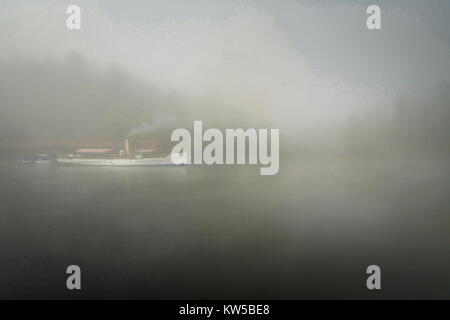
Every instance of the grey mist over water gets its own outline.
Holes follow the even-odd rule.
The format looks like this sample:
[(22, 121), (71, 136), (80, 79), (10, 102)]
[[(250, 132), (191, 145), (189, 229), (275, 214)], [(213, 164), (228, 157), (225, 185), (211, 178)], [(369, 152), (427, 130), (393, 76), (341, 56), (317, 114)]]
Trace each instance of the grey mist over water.
[[(381, 1), (383, 30), (371, 31), (366, 28), (366, 5), (344, 0), (340, 6), (330, 1), (189, 1), (78, 1), (82, 11), (82, 30), (67, 31), (65, 11), (69, 1), (3, 1), (0, 6), (0, 298), (137, 298), (141, 299), (248, 298), (292, 299), (303, 298), (450, 298), (450, 56), (449, 5), (447, 1)], [(194, 120), (203, 121), (204, 129), (275, 128), (280, 130), (280, 170), (275, 176), (260, 176), (260, 165), (189, 165), (182, 167), (83, 167), (48, 164), (22, 165), (23, 156), (46, 153), (52, 157), (83, 148), (123, 148), (123, 141), (150, 141), (165, 155), (174, 147), (169, 137), (176, 127), (192, 130)], [(82, 291), (66, 289), (67, 265), (78, 264), (82, 271)], [(373, 264), (381, 266), (381, 292), (366, 289), (366, 268)]]
[(340, 159), (293, 160), (284, 164), (279, 174), (273, 177), (258, 176), (256, 167), (215, 167), (193, 166), (178, 168), (107, 168), (1, 165), (2, 222), (1, 231), (2, 272), (0, 279), (2, 298), (67, 298), (75, 296), (65, 288), (65, 267), (77, 263), (82, 269), (83, 289), (75, 297), (101, 298), (341, 298), (372, 297), (376, 295), (365, 288), (365, 267), (375, 263), (382, 266), (383, 298), (446, 297), (448, 293), (449, 243), (449, 203), (450, 165), (446, 159), (394, 160)]

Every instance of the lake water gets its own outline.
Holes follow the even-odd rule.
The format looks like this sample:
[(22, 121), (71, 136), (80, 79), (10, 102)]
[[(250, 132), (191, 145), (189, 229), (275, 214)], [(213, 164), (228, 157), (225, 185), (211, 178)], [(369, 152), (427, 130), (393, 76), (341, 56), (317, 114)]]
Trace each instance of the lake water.
[[(0, 298), (273, 298), (450, 298), (450, 162), (448, 158), (430, 159), (369, 159), (325, 158), (281, 160), (279, 175), (261, 177), (257, 166), (190, 166), (186, 167), (108, 168), (22, 165), (10, 160), (1, 161), (0, 169)], [(380, 265), (382, 273), (382, 290), (375, 292), (366, 289), (366, 267), (372, 264)], [(82, 291), (66, 290), (66, 267), (72, 264), (80, 265), (82, 272)]]

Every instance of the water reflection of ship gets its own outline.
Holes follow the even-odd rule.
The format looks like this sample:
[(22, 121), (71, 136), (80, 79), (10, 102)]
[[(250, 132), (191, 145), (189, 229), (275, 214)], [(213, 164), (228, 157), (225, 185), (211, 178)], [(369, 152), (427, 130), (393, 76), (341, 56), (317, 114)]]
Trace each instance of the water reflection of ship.
[(126, 138), (124, 145), (124, 149), (117, 150), (106, 148), (85, 148), (79, 149), (74, 153), (57, 158), (57, 163), (61, 164), (74, 165), (107, 166), (154, 166), (181, 165), (186, 164), (186, 156), (178, 155), (163, 155), (153, 148), (144, 148), (136, 142), (132, 143)]

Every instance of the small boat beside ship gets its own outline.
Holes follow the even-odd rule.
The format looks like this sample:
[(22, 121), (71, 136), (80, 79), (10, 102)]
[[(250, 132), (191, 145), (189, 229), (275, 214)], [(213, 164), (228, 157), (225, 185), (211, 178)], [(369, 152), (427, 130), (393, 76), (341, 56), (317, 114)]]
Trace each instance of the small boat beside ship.
[(52, 162), (52, 161), (48, 156), (47, 154), (38, 154), (40, 155), (25, 156), (22, 161), (23, 164), (51, 164)]

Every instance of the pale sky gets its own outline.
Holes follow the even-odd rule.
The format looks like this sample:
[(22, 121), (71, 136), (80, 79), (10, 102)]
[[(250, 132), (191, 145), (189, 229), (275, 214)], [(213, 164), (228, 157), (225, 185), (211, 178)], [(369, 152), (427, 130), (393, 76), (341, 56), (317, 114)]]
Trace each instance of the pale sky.
[[(419, 0), (381, 0), (377, 1), (335, 0), (295, 0), (278, 1), (262, 0), (254, 1), (232, 0), (228, 1), (210, 0), (195, 0), (191, 1), (177, 0), (134, 0), (130, 1), (112, 0), (99, 0), (99, 9), (110, 14), (111, 19), (133, 23), (159, 23), (197, 19), (210, 19), (214, 21), (223, 21), (232, 15), (239, 6), (250, 6), (262, 11), (274, 19), (276, 26), (284, 33), (313, 69), (358, 83), (368, 84), (374, 86), (411, 86), (416, 89), (431, 86), (450, 79), (450, 1), (442, 0), (423, 1)], [(371, 32), (365, 29), (365, 10), (369, 4), (378, 4), (382, 10), (382, 19), (383, 31)]]

